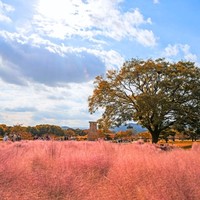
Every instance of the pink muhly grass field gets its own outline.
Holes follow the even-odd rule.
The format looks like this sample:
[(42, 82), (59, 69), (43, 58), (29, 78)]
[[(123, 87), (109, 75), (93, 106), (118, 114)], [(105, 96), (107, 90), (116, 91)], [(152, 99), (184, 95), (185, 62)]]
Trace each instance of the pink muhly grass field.
[(163, 151), (150, 144), (117, 144), (105, 142), (84, 142), (68, 141), (64, 142), (56, 141), (23, 141), (12, 143), (0, 142), (0, 199), (3, 200), (96, 200), (186, 200), (200, 200), (200, 145), (194, 144), (191, 150), (174, 149), (170, 151)]

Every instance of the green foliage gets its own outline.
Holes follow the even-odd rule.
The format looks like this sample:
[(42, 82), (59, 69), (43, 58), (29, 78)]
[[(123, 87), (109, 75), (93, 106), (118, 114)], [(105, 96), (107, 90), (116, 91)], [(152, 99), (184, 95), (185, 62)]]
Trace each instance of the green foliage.
[(4, 135), (4, 131), (2, 127), (0, 127), (0, 136), (3, 136)]
[(199, 101), (200, 97), (200, 68), (195, 67), (194, 63), (181, 61), (176, 63), (167, 62), (163, 59), (152, 60), (150, 59), (146, 61), (134, 59), (125, 63), (119, 71), (113, 70), (108, 71), (105, 78), (101, 76), (96, 77), (94, 84), (95, 86), (92, 96), (89, 97), (89, 109), (90, 113), (93, 113), (101, 107), (104, 111), (99, 122), (103, 127), (117, 126), (129, 120), (133, 120), (140, 124), (148, 129), (152, 136), (152, 142), (157, 143), (161, 132), (172, 127), (179, 127), (183, 125), (192, 127), (193, 129), (196, 128), (194, 121), (199, 122), (199, 109), (200, 105)]
[(4, 124), (0, 124), (0, 135), (3, 136), (4, 134), (9, 132), (9, 127), (8, 127)]
[(27, 128), (27, 132), (31, 133), (32, 136), (36, 136), (37, 134), (37, 136), (41, 136), (41, 135), (38, 129), (35, 127), (28, 126)]
[(41, 125), (36, 125), (34, 131), (38, 136), (42, 136), (46, 134), (52, 134), (58, 136), (64, 136), (65, 134), (64, 135), (64, 130), (62, 130), (60, 126), (45, 124)]

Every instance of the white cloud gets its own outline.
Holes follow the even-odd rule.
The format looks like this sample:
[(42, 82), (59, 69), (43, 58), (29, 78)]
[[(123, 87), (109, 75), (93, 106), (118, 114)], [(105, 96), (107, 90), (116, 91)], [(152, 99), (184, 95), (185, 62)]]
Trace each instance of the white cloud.
[[(47, 35), (50, 37), (64, 39), (69, 38), (73, 36), (78, 36), (92, 41), (96, 41), (96, 37), (102, 36), (105, 37), (120, 41), (121, 40), (128, 37), (134, 39), (143, 45), (148, 46), (154, 46), (156, 42), (156, 39), (152, 31), (147, 30), (140, 28), (141, 25), (146, 24), (151, 24), (151, 18), (145, 19), (138, 9), (137, 9), (123, 13), (118, 9), (120, 1), (114, 0), (88, 0), (86, 4), (84, 1), (78, 0), (74, 1), (56, 0), (49, 1), (45, 0), (40, 0), (37, 7), (37, 14), (33, 18), (33, 24), (38, 32), (43, 35)], [(141, 39), (142, 36), (145, 39)]]
[(183, 59), (183, 58), (188, 61), (196, 62), (197, 60), (197, 55), (194, 54), (190, 52), (190, 46), (187, 44), (177, 44), (173, 45), (169, 44), (164, 50), (165, 51), (161, 54), (165, 57), (177, 57), (177, 59)]
[(8, 82), (15, 84), (24, 85), (26, 85), (26, 82), (23, 77), (19, 70), (18, 66), (17, 66), (11, 62), (3, 58), (1, 54), (0, 55), (0, 78), (5, 81)]
[(154, 46), (156, 44), (156, 40), (152, 31), (146, 30), (138, 30), (136, 34), (137, 36), (137, 40), (142, 44), (145, 46)]
[(170, 57), (171, 56), (175, 56), (179, 53), (179, 49), (178, 45), (173, 45), (169, 44), (165, 49), (164, 51), (165, 55), (165, 56)]
[[(68, 47), (63, 44), (59, 45), (54, 43), (47, 40), (42, 39), (33, 35), (29, 38), (25, 36), (17, 34), (13, 34), (8, 32), (0, 32), (0, 36), (5, 38), (6, 42), (0, 37), (1, 46), (4, 50), (0, 55), (3, 59), (4, 64), (0, 69), (1, 70), (0, 77), (4, 80), (8, 82), (17, 84), (17, 79), (19, 84), (23, 84), (18, 80), (24, 80), (36, 82), (41, 83), (48, 85), (54, 86), (66, 83), (75, 82), (79, 83), (82, 82), (86, 82), (92, 79), (96, 76), (105, 72), (105, 64), (103, 58), (99, 55), (98, 55), (94, 49)], [(101, 54), (101, 51), (98, 52)]]
[(193, 61), (197, 61), (197, 56), (196, 55), (191, 53), (190, 50), (190, 46), (186, 44), (184, 45), (180, 45), (180, 49), (182, 50), (184, 54), (184, 58), (187, 60)]
[(196, 60), (197, 62), (197, 55), (191, 53), (187, 53), (184, 58), (187, 60), (195, 62)]
[(107, 70), (114, 69), (116, 69), (120, 68), (125, 61), (125, 59), (117, 52), (113, 50), (106, 51), (100, 50), (96, 50), (88, 49), (87, 51), (94, 54), (95, 55), (101, 58), (101, 60), (105, 63), (106, 69)]
[(93, 115), (89, 115), (88, 110), (88, 104), (87, 100), (88, 96), (92, 94), (93, 86), (92, 82), (85, 83), (81, 84), (66, 84), (65, 87), (54, 87), (54, 88), (43, 85), (42, 84), (32, 83), (27, 87), (8, 84), (0, 80), (1, 91), (0, 92), (1, 102), (1, 106), (0, 110), (1, 114), (1, 123), (5, 123), (8, 125), (14, 125), (19, 123), (26, 126), (31, 125), (42, 124), (49, 123), (47, 124), (65, 125), (77, 127), (87, 127), (90, 120), (96, 120), (99, 118), (98, 113)]
[[(1, 76), (3, 80), (12, 83), (24, 84), (29, 81), (40, 82), (46, 84), (58, 84), (63, 83), (88, 81), (94, 78), (96, 75), (105, 73), (105, 69), (119, 68), (123, 64), (124, 59), (117, 51), (110, 49), (104, 49), (103, 47), (106, 43), (105, 37), (121, 41), (123, 38), (134, 39), (145, 46), (150, 46), (155, 45), (156, 41), (153, 32), (146, 29), (141, 29), (139, 25), (151, 24), (151, 18), (145, 19), (138, 9), (123, 13), (119, 8), (119, 3), (122, 3), (122, 0), (90, 0), (86, 1), (78, 0), (54, 0), (50, 1), (46, 0), (38, 0), (38, 4), (34, 5), (37, 14), (34, 15), (32, 21), (24, 21), (24, 28), (20, 22), (20, 26), (16, 27), (17, 32), (0, 31), (0, 35), (6, 42), (2, 43), (7, 51), (3, 52), (5, 67), (1, 69), (2, 73)], [(67, 44), (71, 37), (74, 38), (78, 37), (78, 41), (89, 40), (87, 48), (83, 42), (76, 46)], [(43, 73), (46, 72), (46, 64), (48, 67), (48, 76), (43, 77)], [(63, 40), (59, 43), (54, 38)], [(11, 77), (21, 77), (15, 80)], [(7, 10), (11, 11), (12, 9), (8, 7)], [(15, 55), (10, 57), (10, 54)], [(43, 56), (41, 59), (41, 53)]]
[(8, 23), (12, 21), (7, 15), (8, 13), (14, 11), (14, 7), (13, 7), (10, 5), (4, 3), (0, 0), (0, 21)]

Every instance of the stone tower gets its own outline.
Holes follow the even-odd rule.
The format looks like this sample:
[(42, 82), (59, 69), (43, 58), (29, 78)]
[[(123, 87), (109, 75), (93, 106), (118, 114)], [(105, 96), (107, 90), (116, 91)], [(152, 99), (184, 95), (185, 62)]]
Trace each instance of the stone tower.
[(88, 133), (88, 139), (89, 141), (93, 141), (97, 139), (98, 139), (97, 123), (97, 122), (92, 121), (88, 122), (90, 123), (90, 127)]

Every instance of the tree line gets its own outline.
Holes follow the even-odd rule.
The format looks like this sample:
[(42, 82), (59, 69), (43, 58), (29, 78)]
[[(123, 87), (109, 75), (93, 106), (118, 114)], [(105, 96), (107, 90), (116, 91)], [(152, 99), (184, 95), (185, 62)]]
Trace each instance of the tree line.
[(86, 135), (87, 133), (83, 130), (76, 128), (78, 129), (67, 128), (69, 129), (62, 129), (62, 127), (55, 125), (44, 124), (33, 126), (24, 126), (20, 124), (19, 124), (12, 126), (8, 126), (5, 124), (0, 124), (0, 136), (2, 136), (2, 138), (5, 134), (10, 135), (16, 134), (20, 136), (23, 139), (31, 139), (35, 137), (35, 136), (39, 137), (43, 137), (46, 135), (52, 135), (56, 137), (67, 136), (67, 137), (80, 136)]

